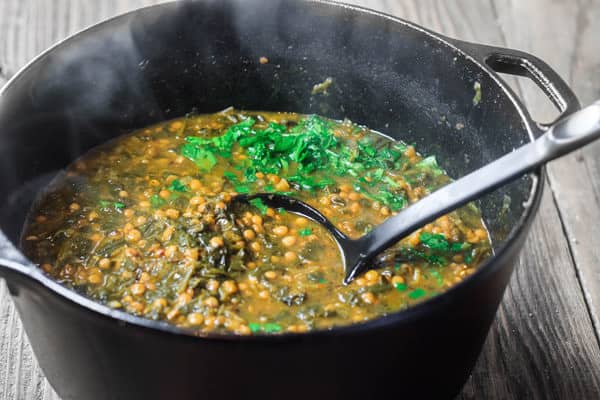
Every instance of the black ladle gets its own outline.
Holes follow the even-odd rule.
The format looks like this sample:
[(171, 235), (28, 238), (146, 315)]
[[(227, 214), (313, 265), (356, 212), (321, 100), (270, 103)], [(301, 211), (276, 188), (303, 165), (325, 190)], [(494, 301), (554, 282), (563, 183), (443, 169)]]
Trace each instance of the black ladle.
[(345, 270), (344, 284), (348, 284), (358, 275), (371, 266), (370, 261), (381, 252), (424, 225), (449, 212), (533, 170), (547, 162), (581, 147), (600, 137), (600, 101), (591, 105), (554, 124), (541, 136), (535, 140), (459, 179), (448, 184), (403, 210), (397, 215), (389, 218), (367, 234), (358, 239), (351, 239), (340, 231), (321, 213), (311, 206), (299, 200), (283, 195), (264, 193), (236, 196), (235, 201), (247, 202), (252, 199), (259, 198), (269, 207), (282, 208), (290, 212), (302, 215), (322, 225), (331, 232), (340, 247)]

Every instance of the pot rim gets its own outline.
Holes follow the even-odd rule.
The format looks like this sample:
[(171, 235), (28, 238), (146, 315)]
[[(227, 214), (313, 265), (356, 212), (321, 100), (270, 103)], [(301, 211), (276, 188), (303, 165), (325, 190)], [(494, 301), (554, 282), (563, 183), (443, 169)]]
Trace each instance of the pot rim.
[[(532, 181), (530, 192), (521, 216), (500, 247), (469, 276), (462, 281), (443, 292), (418, 304), (413, 305), (408, 308), (366, 321), (327, 329), (319, 329), (303, 333), (294, 333), (286, 332), (274, 335), (262, 333), (246, 335), (215, 333), (199, 333), (164, 322), (152, 320), (108, 307), (59, 283), (47, 275), (26, 257), (21, 252), (9, 239), (5, 238), (15, 249), (23, 262), (10, 260), (1, 260), (3, 264), (34, 279), (38, 283), (67, 300), (70, 305), (82, 307), (95, 313), (90, 316), (99, 317), (124, 326), (131, 325), (159, 334), (166, 334), (188, 338), (194, 341), (205, 340), (212, 342), (238, 342), (257, 341), (278, 342), (309, 337), (327, 337), (333, 335), (351, 335), (415, 319), (448, 300), (456, 293), (476, 284), (501, 266), (499, 261), (510, 248), (518, 245), (517, 240), (526, 231), (529, 224), (536, 214), (541, 198), (545, 178), (544, 168), (540, 167), (530, 174)], [(525, 107), (512, 90), (491, 68), (462, 48), (459, 42), (401, 18), (365, 7), (342, 3), (332, 0), (300, 0), (306, 4), (323, 4), (327, 6), (351, 10), (361, 14), (369, 14), (418, 31), (441, 43), (450, 50), (456, 52), (471, 62), (494, 81), (518, 112), (531, 140), (535, 139), (535, 132), (539, 131)], [(59, 41), (36, 56), (12, 76), (0, 90), (0, 98), (37, 62), (80, 35), (86, 33), (90, 34), (113, 22), (131, 17), (145, 10), (173, 7), (178, 0), (169, 0), (158, 4), (141, 7), (131, 11), (111, 17), (80, 30)]]

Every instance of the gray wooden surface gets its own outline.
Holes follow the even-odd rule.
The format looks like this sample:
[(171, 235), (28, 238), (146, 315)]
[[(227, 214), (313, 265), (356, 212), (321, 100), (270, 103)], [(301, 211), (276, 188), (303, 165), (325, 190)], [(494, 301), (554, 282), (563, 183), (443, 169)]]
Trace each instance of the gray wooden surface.
[[(575, 154), (554, 162), (548, 169), (548, 186), (536, 221), (477, 365), (460, 398), (514, 399), (600, 399), (600, 264), (600, 248), (595, 242), (600, 233), (600, 142)], [(549, 63), (570, 83), (584, 104), (600, 97), (600, 24), (600, 0), (347, 0), (353, 3), (394, 14), (454, 37), (524, 50), (535, 54)], [(0, 86), (26, 62), (49, 45), (84, 27), (116, 14), (159, 1), (145, 0), (0, 0)], [(0, 282), (0, 399), (58, 399), (38, 368), (4, 284)], [(514, 87), (539, 121), (549, 121), (557, 114), (537, 88), (526, 80), (509, 78)]]

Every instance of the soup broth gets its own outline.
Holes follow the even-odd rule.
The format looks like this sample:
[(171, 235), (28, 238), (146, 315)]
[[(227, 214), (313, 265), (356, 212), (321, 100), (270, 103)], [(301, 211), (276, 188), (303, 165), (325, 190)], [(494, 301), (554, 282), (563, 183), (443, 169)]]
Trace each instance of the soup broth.
[(242, 112), (231, 109), (211, 115), (195, 115), (163, 123), (126, 135), (100, 146), (78, 159), (43, 192), (31, 211), (22, 236), (22, 250), (52, 278), (104, 304), (146, 318), (165, 321), (200, 333), (213, 332), (242, 334), (300, 332), (356, 323), (399, 311), (446, 290), (474, 272), (478, 265), (492, 252), (489, 238), (477, 206), (470, 204), (423, 227), (377, 257), (372, 268), (348, 285), (343, 284), (344, 273), (338, 247), (326, 230), (306, 218), (267, 206), (257, 199), (248, 204), (231, 201), (239, 193), (280, 192), (305, 201), (321, 211), (343, 232), (354, 239), (451, 180), (432, 156), (423, 158), (412, 146), (388, 138), (354, 123), (292, 113)]

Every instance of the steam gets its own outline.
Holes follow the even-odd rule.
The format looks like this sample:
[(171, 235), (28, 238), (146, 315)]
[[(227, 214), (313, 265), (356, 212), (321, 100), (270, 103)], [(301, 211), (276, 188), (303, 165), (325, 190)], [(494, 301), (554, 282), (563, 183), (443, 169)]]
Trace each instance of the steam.
[[(445, 156), (456, 177), (465, 172), (464, 152), (472, 153), (471, 164), (477, 165), (494, 156), (488, 152), (506, 152), (510, 149), (492, 147), (481, 142), (482, 119), (473, 107), (473, 81), (463, 69), (461, 55), (446, 60), (448, 49), (421, 33), (390, 23), (375, 15), (353, 13), (341, 7), (319, 2), (236, 0), (207, 0), (199, 2), (176, 2), (141, 10), (88, 30), (54, 49), (18, 78), (0, 101), (0, 118), (4, 131), (0, 147), (1, 199), (5, 205), (9, 194), (37, 177), (60, 170), (87, 150), (125, 132), (191, 112), (215, 112), (230, 106), (243, 109), (316, 113), (335, 119), (349, 118), (355, 122), (403, 139), (428, 152)], [(325, 92), (311, 90), (328, 78), (332, 81)], [(448, 151), (448, 143), (461, 143), (465, 145), (458, 151)], [(8, 219), (16, 220), (23, 212), (1, 218), (3, 229)], [(28, 208), (31, 200), (18, 200), (20, 209)], [(480, 108), (492, 101), (484, 95)], [(501, 144), (513, 147), (508, 139)]]
[[(111, 29), (97, 29), (91, 34), (84, 34), (65, 43), (58, 50), (50, 53), (45, 67), (32, 86), (32, 102), (47, 107), (66, 123), (67, 137), (62, 140), (69, 149), (70, 158), (75, 158), (91, 145), (98, 144), (110, 137), (111, 133), (98, 129), (97, 124), (116, 121), (125, 121), (136, 113), (136, 107), (143, 105), (153, 112), (160, 113), (160, 109), (156, 102), (148, 81), (144, 80), (142, 75), (133, 71), (142, 70), (148, 66), (149, 60), (143, 58), (133, 36), (132, 25), (133, 17), (129, 17), (125, 23), (117, 24)], [(160, 119), (161, 115), (157, 113), (156, 118)], [(117, 131), (114, 135), (121, 133)]]

